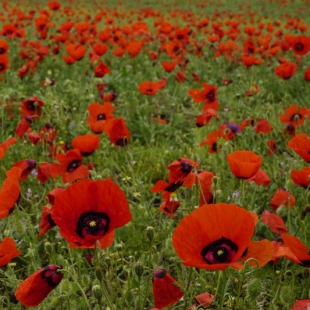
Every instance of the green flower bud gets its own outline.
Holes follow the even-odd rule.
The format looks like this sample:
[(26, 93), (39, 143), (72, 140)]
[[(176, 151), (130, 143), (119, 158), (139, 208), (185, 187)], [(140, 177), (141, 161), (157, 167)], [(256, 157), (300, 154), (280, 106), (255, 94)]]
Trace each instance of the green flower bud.
[(262, 291), (263, 290), (262, 285), (260, 280), (255, 278), (249, 281), (247, 287), (247, 297), (251, 299), (256, 299), (258, 296)]
[(152, 241), (154, 237), (154, 228), (152, 226), (148, 226), (146, 230), (146, 234), (150, 242), (151, 241)]
[(144, 269), (144, 268), (141, 262), (137, 262), (134, 266), (134, 270), (136, 274), (139, 278), (143, 275)]
[(99, 301), (100, 301), (103, 295), (102, 289), (100, 285), (94, 285), (92, 288), (92, 292), (95, 298)]

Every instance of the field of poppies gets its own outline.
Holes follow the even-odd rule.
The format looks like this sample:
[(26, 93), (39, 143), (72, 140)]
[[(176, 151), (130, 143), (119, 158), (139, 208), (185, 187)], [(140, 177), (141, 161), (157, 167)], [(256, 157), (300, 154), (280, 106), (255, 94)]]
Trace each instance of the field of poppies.
[(222, 309), (310, 310), (310, 256), (309, 252), (310, 174), (310, 0), (202, 1), (145, 0), (135, 1), (4, 1), (0, 3), (0, 301), (0, 309), (88, 309), (169, 310)]

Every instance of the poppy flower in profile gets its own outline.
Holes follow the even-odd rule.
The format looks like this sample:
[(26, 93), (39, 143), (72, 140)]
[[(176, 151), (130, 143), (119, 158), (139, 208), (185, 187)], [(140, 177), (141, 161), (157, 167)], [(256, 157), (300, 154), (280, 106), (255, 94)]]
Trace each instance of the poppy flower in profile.
[(175, 193), (171, 193), (160, 206), (159, 209), (159, 211), (163, 212), (171, 218), (174, 218), (174, 214), (180, 206), (180, 204), (177, 198)]
[(60, 164), (52, 163), (50, 167), (50, 175), (55, 178), (62, 176), (63, 183), (71, 183), (79, 179), (85, 179), (89, 176), (89, 172), (88, 167), (81, 163), (83, 158), (79, 149), (69, 150), (66, 154), (59, 154), (54, 157)]
[(309, 67), (305, 70), (304, 75), (304, 77), (305, 81), (310, 82), (310, 67)]
[(215, 296), (207, 292), (200, 294), (195, 296), (195, 300), (201, 307), (205, 308), (211, 305), (215, 297)]
[(177, 63), (173, 61), (171, 62), (165, 61), (161, 63), (162, 66), (165, 71), (169, 73), (170, 72), (172, 72), (175, 68), (176, 64)]
[(103, 105), (97, 102), (93, 102), (88, 108), (90, 115), (91, 116), (86, 119), (87, 124), (90, 126), (91, 131), (97, 134), (99, 134), (103, 132), (106, 124), (108, 120), (112, 120), (115, 116), (111, 113), (114, 111), (114, 107), (110, 102), (106, 102), (105, 101)]
[(43, 184), (49, 179), (51, 175), (50, 174), (50, 165), (52, 164), (45, 162), (44, 162), (39, 165), (37, 170), (38, 174), (37, 175), (37, 179), (41, 182), (39, 183)]
[(198, 163), (190, 159), (189, 159), (182, 157), (177, 160), (173, 161), (172, 164), (167, 167), (169, 171), (168, 178), (169, 182), (172, 183), (182, 182), (182, 183), (185, 187), (190, 188), (193, 186), (196, 181), (197, 177), (197, 171), (199, 167)]
[(294, 75), (297, 70), (297, 66), (295, 63), (291, 62), (286, 62), (281, 64), (274, 69), (275, 74), (280, 78), (285, 79), (289, 79)]
[(22, 102), (22, 107), (21, 105), (22, 111), (22, 117), (31, 116), (31, 119), (35, 119), (40, 117), (42, 112), (42, 107), (44, 106), (44, 102), (42, 100), (35, 96), (32, 97), (23, 101)]
[(175, 230), (172, 239), (173, 245), (178, 255), (183, 260), (182, 265), (211, 270), (223, 270), (230, 266), (236, 269), (243, 269), (242, 261), (246, 260), (250, 258), (255, 258), (261, 267), (272, 258), (273, 248), (267, 240), (257, 242), (251, 242), (251, 240), (257, 220), (257, 216), (246, 210), (233, 204), (219, 203), (221, 204), (208, 204), (202, 206), (183, 218)]
[(15, 205), (18, 201), (20, 197), (20, 190), (19, 179), (22, 173), (22, 169), (15, 167), (12, 168), (6, 172), (6, 178), (4, 181), (0, 190), (0, 219), (5, 217), (12, 213)]
[(262, 222), (268, 226), (273, 233), (278, 234), (287, 233), (288, 231), (287, 227), (286, 227), (282, 218), (276, 214), (273, 213), (266, 210), (262, 212)]
[(295, 184), (302, 187), (306, 189), (310, 186), (310, 167), (305, 167), (300, 170), (294, 170), (294, 168), (291, 172), (291, 178)]
[(141, 51), (143, 47), (143, 41), (130, 41), (127, 46), (126, 49), (129, 55), (133, 58), (137, 56)]
[(249, 179), (244, 180), (245, 182), (249, 182), (251, 181), (255, 183), (255, 184), (259, 186), (262, 185), (268, 187), (270, 183), (270, 179), (266, 172), (264, 170), (260, 169), (259, 169), (257, 173), (252, 177)]
[(105, 76), (107, 74), (111, 73), (111, 72), (107, 65), (102, 62), (100, 62), (95, 68), (94, 70), (95, 76), (100, 78)]
[(207, 145), (209, 146), (207, 150), (211, 153), (216, 153), (218, 149), (218, 141), (220, 138), (224, 138), (224, 134), (222, 130), (220, 129), (210, 132), (206, 139), (200, 143), (200, 146)]
[(299, 299), (301, 300), (296, 300), (293, 306), (290, 310), (308, 310), (310, 307), (310, 299)]
[(295, 197), (287, 191), (286, 190), (285, 188), (279, 188), (275, 193), (270, 202), (270, 204), (271, 208), (275, 211), (282, 205), (283, 205), (287, 208), (292, 208), (295, 204)]
[(7, 41), (0, 39), (0, 55), (2, 55), (7, 54), (9, 45), (8, 45)]
[(226, 156), (231, 170), (234, 175), (238, 178), (245, 179), (249, 179), (253, 177), (259, 170), (260, 166), (262, 162), (262, 158), (258, 155), (251, 151), (246, 151), (242, 150), (240, 151), (236, 151)]
[(169, 183), (163, 180), (158, 180), (155, 184), (151, 189), (152, 192), (155, 193), (163, 193), (162, 197), (165, 199), (169, 198), (171, 194), (172, 193), (182, 186), (182, 181), (179, 181), (175, 183)]
[[(132, 218), (127, 200), (124, 193), (119, 186), (113, 183), (110, 178), (98, 181), (88, 180), (82, 180), (71, 185), (56, 196), (52, 210), (52, 218), (60, 230), (61, 235), (67, 240), (72, 247), (82, 246), (85, 247), (93, 247), (98, 239), (102, 248), (110, 246), (113, 242), (114, 230), (127, 224)], [(105, 243), (108, 239), (108, 244)]]
[(61, 5), (58, 1), (49, 1), (48, 4), (49, 8), (54, 11), (58, 11), (60, 9)]
[(218, 116), (217, 112), (213, 109), (208, 108), (201, 114), (197, 117), (196, 122), (196, 126), (198, 127), (202, 127), (206, 125), (211, 121), (212, 117), (218, 118)]
[(104, 130), (109, 137), (110, 138), (110, 142), (118, 146), (125, 146), (128, 144), (130, 137), (130, 133), (123, 118), (118, 118), (112, 120), (107, 123), (107, 125)]
[(13, 137), (11, 138), (9, 138), (5, 141), (0, 144), (0, 159), (4, 157), (6, 151), (8, 151), (9, 146), (10, 146), (16, 143), (17, 141), (17, 139)]
[(40, 237), (47, 233), (48, 231), (56, 225), (52, 218), (51, 213), (51, 207), (47, 206), (43, 206), (42, 212), (41, 214), (41, 218), (39, 226), (40, 227), (39, 236)]
[(267, 142), (267, 148), (268, 146), (267, 154), (270, 156), (276, 152), (277, 150), (276, 144), (274, 139), (269, 139)]
[(302, 157), (307, 163), (310, 163), (310, 138), (308, 138), (306, 134), (298, 134), (295, 136), (288, 142), (287, 147), (294, 150), (295, 152), (296, 153)]
[(20, 255), (21, 254), (21, 250), (17, 250), (16, 247), (16, 245), (14, 239), (9, 237), (4, 237), (2, 241), (1, 243), (0, 241), (0, 267), (4, 267), (5, 266), (14, 258)]
[(179, 286), (177, 281), (173, 279), (169, 273), (164, 269), (157, 269), (153, 274), (152, 278), (153, 286), (153, 291), (155, 307), (160, 309), (164, 308), (169, 307), (177, 303), (184, 295), (184, 294)]
[(280, 236), (284, 243), (291, 251), (297, 258), (300, 262), (299, 264), (304, 267), (310, 267), (310, 257), (309, 252), (307, 246), (302, 243), (297, 237), (291, 235), (283, 234)]
[(64, 275), (58, 270), (62, 267), (55, 265), (49, 265), (43, 268), (42, 268), (31, 275), (20, 284), (17, 289), (15, 293), (15, 297), (20, 303), (26, 307), (33, 308), (39, 305), (49, 294), (53, 289), (55, 289), (62, 279)]
[(76, 44), (69, 44), (66, 46), (66, 50), (69, 55), (69, 58), (73, 59), (73, 62), (81, 60), (85, 55), (86, 51), (86, 47), (84, 45)]
[(266, 120), (264, 119), (260, 119), (257, 124), (255, 130), (256, 133), (261, 133), (266, 134), (270, 133), (273, 129), (273, 128), (270, 123)]
[(22, 171), (22, 172), (19, 178), (22, 181), (26, 181), (28, 177), (32, 171), (36, 166), (36, 161), (32, 159), (26, 159), (19, 161), (13, 164), (12, 167), (17, 167), (21, 169)]
[(73, 148), (81, 150), (80, 151), (82, 156), (87, 157), (85, 156), (90, 156), (95, 150), (99, 148), (100, 144), (100, 137), (97, 135), (89, 134), (84, 135), (78, 136), (72, 140), (72, 144)]
[(212, 186), (213, 181), (214, 173), (203, 170), (199, 170), (198, 173), (197, 185), (200, 189), (200, 202), (199, 206), (201, 206), (205, 204), (214, 203), (213, 191)]
[(284, 124), (290, 124), (294, 126), (295, 127), (304, 123), (305, 119), (306, 118), (310, 118), (310, 110), (304, 107), (300, 108), (296, 105), (291, 105), (285, 110), (284, 114), (281, 114), (280, 117), (280, 121)]

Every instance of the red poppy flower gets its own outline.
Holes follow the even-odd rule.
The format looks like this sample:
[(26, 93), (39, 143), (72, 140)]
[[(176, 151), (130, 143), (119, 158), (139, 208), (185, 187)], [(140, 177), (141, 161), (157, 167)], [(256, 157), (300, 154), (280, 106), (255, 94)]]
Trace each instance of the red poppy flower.
[(310, 257), (309, 252), (307, 246), (302, 243), (299, 239), (294, 236), (285, 234), (281, 234), (281, 238), (286, 246), (288, 247), (297, 258), (300, 262), (300, 265), (304, 267), (310, 267)]
[(218, 141), (220, 138), (224, 138), (224, 134), (222, 130), (220, 129), (210, 132), (206, 139), (200, 143), (200, 146), (207, 145), (209, 146), (208, 151), (211, 153), (216, 153), (218, 148)]
[(30, 116), (26, 116), (25, 118), (24, 116), (18, 125), (15, 130), (15, 134), (21, 138), (22, 138), (27, 131), (31, 126), (32, 120)]
[(249, 179), (253, 177), (259, 170), (260, 166), (262, 162), (262, 158), (258, 155), (251, 151), (246, 151), (240, 150), (242, 151), (236, 151), (226, 156), (231, 170), (234, 175), (238, 178), (245, 179)]
[(42, 107), (44, 106), (44, 102), (37, 97), (35, 96), (32, 97), (26, 100), (22, 101), (22, 107), (21, 105), (22, 111), (22, 117), (31, 116), (31, 119), (35, 119), (40, 117), (42, 112)]
[(0, 39), (0, 55), (2, 55), (7, 54), (8, 50), (8, 46), (9, 46), (7, 42), (7, 41)]
[(70, 57), (71, 58), (75, 61), (79, 61), (80, 60), (84, 57), (86, 52), (86, 48), (84, 45), (76, 44), (69, 44), (66, 46), (66, 50)]
[(270, 123), (266, 120), (264, 119), (260, 119), (257, 124), (256, 127), (255, 132), (258, 133), (269, 134), (273, 129), (273, 128)]
[(209, 84), (203, 83), (202, 84), (203, 89), (202, 91), (198, 89), (193, 89), (189, 90), (189, 94), (193, 99), (195, 103), (205, 102), (206, 105), (204, 109), (205, 111), (208, 107), (214, 110), (218, 110), (220, 106), (218, 102), (216, 97), (217, 91), (217, 87), (214, 86)]
[(282, 205), (283, 205), (288, 208), (292, 208), (295, 204), (295, 197), (287, 191), (286, 190), (285, 188), (279, 188), (275, 193), (270, 202), (270, 204), (271, 208), (275, 211)]
[(253, 96), (255, 95), (259, 92), (259, 88), (258, 88), (257, 84), (253, 84), (247, 91), (246, 89), (245, 95), (251, 97), (249, 96)]
[(28, 177), (32, 171), (36, 166), (36, 161), (32, 159), (26, 159), (19, 161), (13, 164), (12, 167), (17, 167), (21, 169), (22, 171), (22, 173), (19, 179), (22, 181), (26, 181)]
[(198, 127), (202, 127), (206, 125), (211, 121), (212, 117), (214, 117), (218, 118), (218, 115), (214, 109), (212, 109), (208, 108), (201, 114), (197, 117), (196, 122), (196, 126)]
[(7, 55), (8, 54), (0, 54), (0, 74), (4, 73), (8, 68), (9, 66), (9, 59)]
[(4, 267), (5, 266), (14, 258), (20, 255), (21, 254), (21, 250), (16, 250), (16, 247), (14, 239), (9, 237), (4, 237), (2, 241), (1, 243), (0, 241), (0, 267)]
[(19, 177), (21, 176), (22, 172), (23, 171), (19, 168), (15, 167), (7, 171), (6, 174), (7, 178), (4, 181), (2, 186), (0, 190), (0, 219), (5, 217), (12, 213), (15, 205), (18, 201), (20, 197), (20, 192)]
[(173, 71), (176, 65), (176, 62), (172, 61), (173, 62), (164, 61), (166, 62), (162, 62), (161, 64), (165, 71), (168, 72), (168, 73)]
[(264, 62), (263, 59), (260, 59), (256, 57), (253, 55), (243, 55), (241, 58), (241, 60), (246, 68), (248, 68), (254, 65), (259, 65), (263, 63)]
[(295, 54), (298, 55), (303, 56), (307, 54), (310, 49), (310, 37), (303, 35), (299, 35), (301, 36), (293, 37), (292, 38), (291, 42), (291, 46)]
[[(93, 247), (97, 240), (99, 240), (102, 248), (110, 246), (113, 242), (110, 237), (114, 235), (114, 229), (126, 225), (131, 219), (131, 214), (129, 209), (129, 205), (123, 192), (118, 185), (115, 184), (108, 178), (102, 181), (83, 180), (71, 185), (64, 191), (60, 193), (56, 196), (52, 210), (52, 218), (60, 230), (61, 235), (66, 239), (72, 247), (80, 246), (89, 247)], [(105, 244), (108, 239), (110, 244)]]
[(275, 139), (271, 139), (267, 141), (268, 151), (267, 149), (267, 154), (270, 155), (274, 154), (276, 151), (277, 150), (275, 141), (273, 140)]
[(63, 277), (62, 273), (57, 270), (62, 268), (56, 265), (49, 265), (43, 268), (42, 268), (34, 273), (21, 283), (16, 290), (15, 295), (18, 301), (26, 307), (33, 308), (39, 305), (58, 284), (59, 284)]
[(180, 206), (180, 204), (178, 200), (177, 199), (176, 194), (172, 193), (171, 193), (160, 206), (159, 209), (159, 211), (163, 212), (169, 216), (170, 218), (174, 218), (174, 214)]
[(204, 205), (194, 211), (189, 215), (183, 218), (178, 226), (175, 230), (172, 239), (173, 245), (178, 255), (183, 260), (183, 265), (198, 268), (213, 270), (223, 270), (230, 266), (236, 269), (242, 269), (244, 265), (240, 262), (251, 257), (258, 261), (261, 267), (271, 259), (273, 251), (272, 246), (265, 240), (258, 242), (251, 242), (250, 239), (253, 235), (257, 217), (241, 207), (231, 204), (220, 203)]
[(294, 168), (291, 172), (291, 178), (296, 185), (301, 186), (306, 189), (310, 186), (310, 167), (304, 167), (303, 169), (299, 170), (294, 170)]
[(162, 79), (156, 82), (149, 81), (145, 81), (139, 84), (138, 91), (141, 93), (149, 96), (153, 96), (154, 95), (166, 85), (166, 80), (164, 79)]
[(72, 144), (73, 148), (81, 150), (80, 151), (82, 156), (87, 157), (85, 156), (89, 156), (97, 149), (99, 149), (100, 143), (100, 137), (97, 135), (89, 134), (84, 135), (78, 136), (72, 140)]
[(65, 190), (66, 189), (62, 187), (58, 187), (52, 190), (48, 193), (46, 199), (47, 197), (48, 202), (50, 205), (54, 205), (55, 198), (57, 195)]
[(175, 76), (175, 78), (176, 82), (181, 83), (183, 83), (185, 81), (186, 77), (185, 73), (181, 71), (178, 71)]
[(291, 62), (288, 62), (281, 64), (274, 69), (275, 74), (280, 78), (285, 79), (289, 79), (294, 75), (297, 70), (297, 66), (295, 63)]
[(41, 215), (40, 226), (39, 237), (43, 236), (45, 234), (52, 228), (56, 225), (52, 218), (51, 213), (51, 207), (47, 206), (43, 206), (42, 212)]
[(310, 118), (310, 110), (304, 107), (300, 108), (296, 105), (292, 105), (286, 109), (284, 113), (280, 115), (280, 121), (284, 124), (290, 124), (294, 126), (302, 125), (304, 122), (305, 118)]
[(46, 144), (51, 144), (57, 138), (58, 132), (54, 127), (54, 126), (49, 123), (47, 123), (39, 129), (38, 134), (43, 142)]
[(310, 67), (309, 67), (305, 70), (304, 75), (304, 77), (305, 81), (310, 82)]
[(172, 193), (182, 186), (182, 181), (181, 181), (174, 183), (169, 183), (163, 180), (158, 180), (155, 184), (151, 189), (152, 192), (155, 193), (164, 193), (163, 195), (163, 199), (165, 199), (169, 198), (171, 193)]
[(101, 43), (96, 43), (96, 44), (92, 46), (92, 47), (94, 51), (97, 55), (101, 56), (107, 53), (108, 49), (109, 49), (108, 45)]
[(308, 163), (310, 163), (310, 138), (308, 138), (306, 134), (297, 134), (296, 136), (291, 139), (288, 143), (287, 147), (292, 149), (299, 155)]
[(132, 58), (138, 55), (141, 51), (143, 47), (143, 41), (133, 41), (129, 42), (126, 48), (126, 49), (128, 53)]
[(17, 141), (17, 139), (12, 137), (13, 138), (10, 138), (0, 144), (0, 159), (4, 157), (5, 152), (8, 151), (8, 147), (16, 143)]
[(245, 182), (249, 182), (251, 181), (255, 183), (255, 184), (259, 186), (262, 185), (268, 187), (270, 183), (270, 179), (266, 172), (261, 169), (259, 169), (257, 173), (252, 177), (249, 179), (244, 180)]
[(270, 230), (276, 234), (278, 234), (287, 233), (288, 231), (287, 227), (286, 227), (282, 218), (276, 214), (270, 212), (266, 210), (262, 212), (262, 222), (267, 225), (269, 226)]
[(84, 179), (88, 177), (89, 173), (88, 167), (82, 164), (82, 155), (78, 149), (69, 150), (66, 154), (59, 154), (54, 157), (60, 164), (52, 163), (50, 167), (50, 175), (55, 178), (62, 175), (62, 179), (63, 183), (71, 183), (79, 179)]
[(205, 308), (211, 305), (215, 297), (215, 296), (207, 292), (200, 294), (195, 296), (195, 300), (201, 307)]
[(113, 116), (112, 112), (114, 111), (114, 107), (110, 102), (106, 102), (102, 105), (97, 102), (93, 102), (88, 108), (90, 115), (91, 116), (86, 119), (88, 125), (90, 126), (92, 132), (99, 134), (103, 132), (107, 121), (112, 120), (114, 116)]
[(46, 162), (44, 162), (40, 164), (37, 170), (38, 174), (37, 175), (37, 179), (41, 182), (39, 183), (43, 184), (49, 179), (51, 175), (50, 174), (50, 168), (51, 164)]
[(182, 298), (184, 294), (179, 286), (177, 286), (178, 282), (172, 278), (170, 274), (164, 269), (157, 269), (153, 274), (152, 280), (153, 284), (153, 291), (155, 306), (160, 309), (164, 308), (169, 307), (175, 304)]
[(286, 246), (280, 236), (273, 241), (271, 243), (274, 249), (272, 260), (274, 264), (282, 257), (283, 257), (297, 264), (298, 264), (302, 263), (300, 261), (290, 249)]
[(112, 120), (108, 122), (104, 130), (109, 137), (110, 138), (110, 142), (118, 146), (125, 146), (128, 144), (130, 137), (130, 133), (123, 118), (118, 118)]
[(49, 1), (48, 4), (49, 8), (54, 11), (58, 11), (60, 9), (61, 5), (58, 1)]
[(94, 70), (95, 76), (100, 78), (105, 76), (107, 74), (111, 73), (111, 72), (107, 65), (102, 62), (100, 63), (96, 66)]
[(170, 170), (168, 175), (168, 179), (170, 183), (174, 183), (181, 182), (185, 187), (190, 188), (193, 186), (197, 179), (197, 177), (198, 163), (192, 160), (185, 158), (182, 157), (177, 160), (173, 161), (172, 164), (167, 167)]
[(308, 310), (310, 307), (310, 299), (299, 299), (301, 300), (296, 300), (293, 306), (290, 310)]

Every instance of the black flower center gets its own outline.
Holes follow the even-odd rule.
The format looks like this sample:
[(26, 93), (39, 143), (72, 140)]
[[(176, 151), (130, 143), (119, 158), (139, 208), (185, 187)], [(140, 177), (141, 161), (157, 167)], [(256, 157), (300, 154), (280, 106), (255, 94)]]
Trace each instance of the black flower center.
[(62, 279), (63, 275), (62, 273), (57, 271), (57, 269), (61, 269), (61, 267), (54, 265), (50, 265), (45, 267), (44, 266), (44, 270), (41, 274), (41, 278), (45, 280), (49, 285), (50, 286), (54, 288), (55, 287), (59, 284)]
[(215, 100), (215, 94), (214, 90), (212, 90), (208, 92), (206, 96), (209, 101), (212, 102)]
[(27, 100), (27, 105), (26, 106), (28, 111), (35, 111), (36, 110), (35, 103), (34, 105), (35, 101), (29, 100), (28, 102)]
[(124, 138), (121, 138), (116, 141), (116, 145), (121, 146), (126, 146), (128, 144), (128, 140), (127, 137), (122, 137)]
[(304, 49), (304, 45), (301, 43), (299, 42), (295, 44), (295, 49), (298, 51), (303, 51)]
[(5, 52), (4, 48), (0, 48), (0, 54), (4, 54)]
[(212, 145), (211, 149), (214, 151), (217, 151), (217, 144), (215, 141)]
[(169, 184), (165, 189), (165, 191), (172, 192), (173, 192), (177, 189), (182, 186), (183, 182), (179, 181), (178, 182)]
[(290, 121), (298, 121), (298, 120), (303, 118), (303, 115), (299, 114), (295, 114), (290, 117)]
[(74, 160), (70, 162), (66, 170), (68, 172), (72, 172), (78, 168), (81, 164), (81, 160), (77, 160), (79, 159), (75, 160)]
[(164, 278), (166, 275), (166, 270), (164, 269), (158, 269), (153, 273), (153, 277), (156, 278)]
[(202, 257), (205, 262), (209, 264), (230, 263), (234, 259), (235, 255), (238, 250), (238, 246), (232, 241), (229, 239), (225, 238), (221, 238), (221, 239), (215, 241), (204, 247), (201, 252)]
[(100, 212), (84, 212), (79, 218), (78, 223), (76, 229), (77, 234), (82, 238), (86, 237), (87, 235), (98, 236), (104, 236), (107, 232), (109, 228), (110, 220), (110, 219), (106, 213)]
[(102, 120), (106, 120), (106, 115), (104, 114), (99, 114), (97, 115), (97, 119), (98, 121)]
[(189, 174), (190, 173), (192, 169), (192, 165), (190, 163), (186, 162), (181, 162), (181, 171), (186, 174)]
[(1, 71), (5, 69), (5, 65), (0, 63), (0, 71)]

